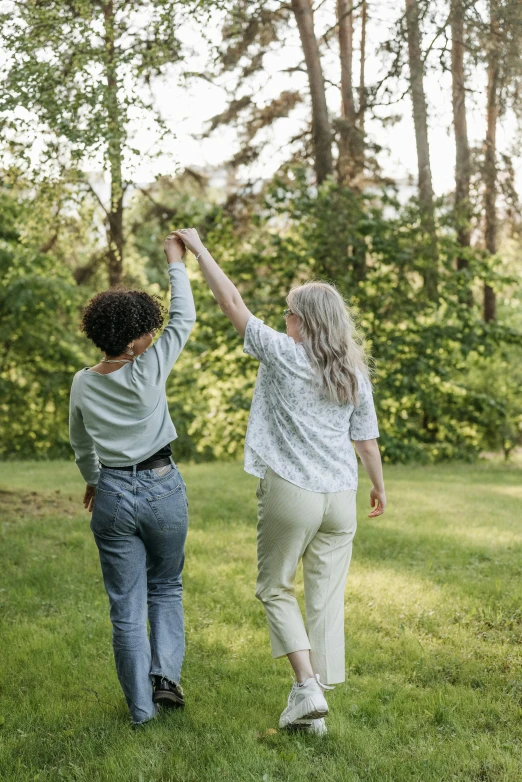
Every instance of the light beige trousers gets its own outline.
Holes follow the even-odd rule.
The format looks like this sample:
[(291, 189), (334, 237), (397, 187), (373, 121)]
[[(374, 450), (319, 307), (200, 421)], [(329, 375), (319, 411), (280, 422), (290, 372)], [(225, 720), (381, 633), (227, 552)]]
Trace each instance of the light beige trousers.
[[(344, 591), (351, 558), (352, 543), (356, 530), (356, 491), (352, 490), (330, 493), (311, 492), (296, 486), (282, 478), (268, 468), (265, 478), (259, 481), (257, 492), (258, 502), (258, 574), (256, 596), (265, 605), (273, 657), (280, 657), (295, 651), (310, 649), (313, 670), (326, 685), (345, 681), (344, 612)], [(294, 583), (298, 562), (303, 559), (306, 627), (295, 595)]]

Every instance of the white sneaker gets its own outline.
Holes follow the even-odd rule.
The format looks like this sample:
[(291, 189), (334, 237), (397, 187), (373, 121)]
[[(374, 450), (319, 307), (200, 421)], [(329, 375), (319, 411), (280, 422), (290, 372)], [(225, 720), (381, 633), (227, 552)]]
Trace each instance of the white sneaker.
[(279, 722), (279, 727), (284, 728), (297, 723), (304, 724), (300, 721), (309, 721), (322, 718), (328, 714), (328, 706), (323, 693), (324, 689), (333, 689), (333, 687), (329, 687), (320, 683), (318, 673), (314, 677), (308, 679), (301, 684), (294, 682), (288, 698), (288, 704), (285, 710), (281, 714)]
[(299, 720), (286, 727), (285, 730), (311, 734), (319, 736), (323, 736), (327, 734), (327, 729), (324, 717), (319, 719), (305, 719)]
[(312, 720), (310, 724), (305, 729), (306, 732), (310, 734), (314, 734), (318, 736), (323, 736), (327, 734), (327, 728), (326, 723), (324, 718)]

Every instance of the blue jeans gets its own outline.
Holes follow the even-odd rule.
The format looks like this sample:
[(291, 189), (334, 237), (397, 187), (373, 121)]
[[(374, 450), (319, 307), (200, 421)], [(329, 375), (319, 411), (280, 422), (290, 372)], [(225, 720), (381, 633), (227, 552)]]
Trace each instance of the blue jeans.
[[(160, 478), (154, 470), (126, 471), (102, 468), (93, 508), (91, 526), (99, 552), (103, 577), (110, 604), (110, 615), (113, 628), (113, 644), (117, 673), (134, 723), (141, 723), (155, 716), (156, 707), (152, 700), (152, 676), (156, 675), (179, 683), (184, 651), (184, 627), (182, 597), (182, 574), (188, 522), (188, 508), (185, 485), (176, 466), (172, 464), (170, 471)], [(150, 641), (147, 631), (147, 617), (150, 625)]]

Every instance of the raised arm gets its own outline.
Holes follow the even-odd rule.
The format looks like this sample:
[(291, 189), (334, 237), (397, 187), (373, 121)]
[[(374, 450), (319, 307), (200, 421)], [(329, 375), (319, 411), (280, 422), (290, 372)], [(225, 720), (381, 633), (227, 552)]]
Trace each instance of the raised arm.
[(213, 293), (223, 313), (231, 322), (243, 339), (247, 324), (252, 314), (247, 307), (235, 285), (220, 268), (210, 253), (204, 246), (198, 234), (196, 229), (190, 228), (174, 231), (174, 236), (178, 237), (184, 244), (186, 248), (190, 250), (195, 254), (206, 281)]
[(168, 269), (171, 287), (171, 296), (169, 310), (169, 320), (161, 335), (155, 344), (135, 359), (133, 370), (142, 374), (145, 381), (156, 386), (161, 385), (166, 379), (187, 341), (196, 320), (195, 306), (190, 284), (183, 259), (185, 252), (183, 246), (171, 233), (165, 241), (164, 248), (168, 264)]

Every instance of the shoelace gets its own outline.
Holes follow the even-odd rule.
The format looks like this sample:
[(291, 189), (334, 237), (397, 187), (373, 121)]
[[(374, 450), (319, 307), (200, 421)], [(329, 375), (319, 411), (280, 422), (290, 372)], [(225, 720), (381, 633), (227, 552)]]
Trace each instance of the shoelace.
[(336, 688), (333, 686), (331, 686), (323, 684), (320, 680), (320, 676), (319, 674), (315, 674), (315, 678), (320, 686), (325, 690), (333, 690)]
[[(322, 683), (320, 680), (320, 675), (315, 673), (314, 677), (319, 685), (325, 690), (334, 690), (335, 688), (334, 686), (330, 686)], [(298, 683), (296, 679), (294, 677), (290, 677), (292, 678), (293, 685), (293, 689), (297, 691), (302, 684)]]

